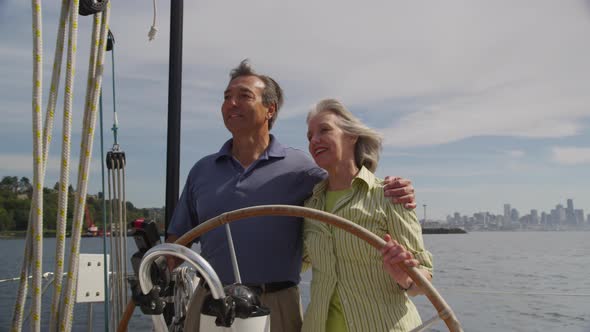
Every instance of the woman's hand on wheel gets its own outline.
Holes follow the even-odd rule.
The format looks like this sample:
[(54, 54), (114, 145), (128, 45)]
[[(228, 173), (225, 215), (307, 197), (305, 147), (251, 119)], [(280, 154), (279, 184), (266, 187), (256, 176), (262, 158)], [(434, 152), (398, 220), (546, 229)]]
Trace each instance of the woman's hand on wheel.
[(418, 260), (414, 259), (412, 253), (408, 251), (401, 245), (397, 241), (393, 240), (389, 234), (387, 234), (383, 237), (386, 243), (381, 250), (383, 261), (383, 267), (386, 272), (399, 284), (401, 288), (406, 289), (411, 288), (412, 280), (406, 272), (398, 264), (402, 263), (409, 267), (416, 267), (420, 264)]

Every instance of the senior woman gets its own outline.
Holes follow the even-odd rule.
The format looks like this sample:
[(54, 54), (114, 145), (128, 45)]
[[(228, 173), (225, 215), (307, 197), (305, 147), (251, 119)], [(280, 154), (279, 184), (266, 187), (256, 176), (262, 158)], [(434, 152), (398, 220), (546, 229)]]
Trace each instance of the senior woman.
[(381, 138), (379, 134), (362, 123), (337, 100), (327, 99), (319, 102), (307, 116), (309, 151), (317, 164), (328, 172), (328, 178), (315, 186), (312, 196), (305, 202), (305, 206), (330, 212), (355, 222), (387, 240), (387, 244), (380, 253), (357, 237), (330, 225), (306, 219), (304, 225), (305, 264), (312, 266), (311, 299), (304, 316), (303, 331), (407, 331), (421, 324), (420, 316), (408, 296), (418, 295), (419, 291), (407, 274), (394, 263), (403, 262), (409, 266), (417, 266), (429, 280), (432, 275), (432, 256), (424, 247), (420, 226), (414, 211), (405, 209), (401, 204), (392, 204), (384, 197), (382, 181), (373, 174), (377, 166), (381, 145)]

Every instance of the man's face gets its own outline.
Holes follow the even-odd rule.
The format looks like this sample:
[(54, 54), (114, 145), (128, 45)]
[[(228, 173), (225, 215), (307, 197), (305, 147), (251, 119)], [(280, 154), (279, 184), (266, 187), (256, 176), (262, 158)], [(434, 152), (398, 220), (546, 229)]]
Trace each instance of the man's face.
[(265, 86), (263, 82), (258, 77), (252, 76), (241, 76), (231, 80), (224, 93), (224, 101), (222, 105), (222, 114), (225, 126), (234, 135), (246, 132), (246, 134), (263, 130), (268, 127), (268, 120), (273, 115), (274, 107), (267, 107), (262, 104), (262, 93)]

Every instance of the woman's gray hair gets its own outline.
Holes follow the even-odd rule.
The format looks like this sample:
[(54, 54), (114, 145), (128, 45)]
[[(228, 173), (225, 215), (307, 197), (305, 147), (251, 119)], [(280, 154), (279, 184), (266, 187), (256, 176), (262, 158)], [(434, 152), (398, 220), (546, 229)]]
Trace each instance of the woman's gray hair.
[(364, 124), (348, 110), (342, 103), (335, 99), (323, 99), (316, 104), (307, 116), (307, 123), (309, 123), (310, 119), (323, 112), (329, 112), (335, 114), (339, 120), (338, 126), (347, 134), (358, 137), (355, 147), (354, 155), (356, 164), (359, 169), (364, 165), (370, 172), (375, 172), (379, 161), (382, 144), (382, 135), (375, 130), (370, 128)]

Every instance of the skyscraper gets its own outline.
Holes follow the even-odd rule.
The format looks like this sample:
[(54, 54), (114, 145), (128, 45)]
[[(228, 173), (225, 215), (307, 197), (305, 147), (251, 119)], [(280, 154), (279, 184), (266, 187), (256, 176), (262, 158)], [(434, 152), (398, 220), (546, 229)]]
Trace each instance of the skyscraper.
[(512, 221), (511, 214), (511, 205), (509, 204), (504, 204), (504, 221), (505, 223), (509, 223)]
[(520, 215), (517, 209), (513, 208), (512, 210), (511, 208), (511, 220), (515, 222), (518, 222), (520, 217)]
[(580, 225), (584, 223), (584, 213), (583, 209), (575, 209), (574, 212), (574, 220), (576, 225)]
[(560, 204), (559, 203), (556, 207), (556, 215), (557, 219), (555, 222), (558, 224), (562, 224), (566, 222), (566, 209)]
[(530, 214), (531, 216), (531, 222), (534, 224), (539, 224), (540, 221), (538, 211), (536, 209), (532, 209)]
[(566, 214), (565, 217), (567, 223), (570, 224), (575, 224), (576, 222), (574, 212), (573, 199), (567, 199), (567, 205), (565, 213)]

